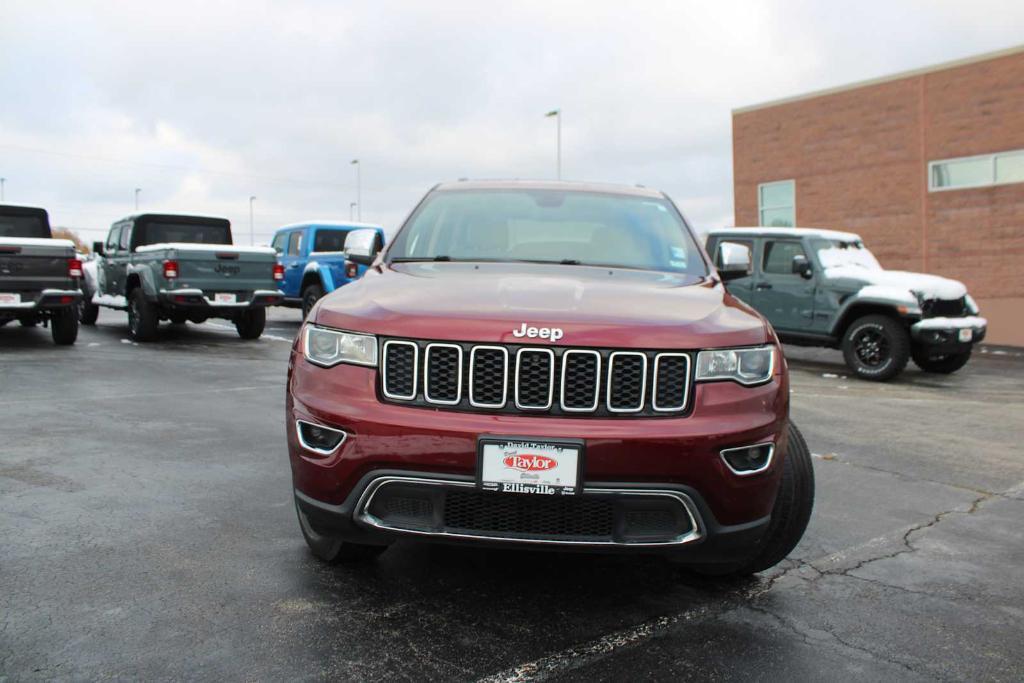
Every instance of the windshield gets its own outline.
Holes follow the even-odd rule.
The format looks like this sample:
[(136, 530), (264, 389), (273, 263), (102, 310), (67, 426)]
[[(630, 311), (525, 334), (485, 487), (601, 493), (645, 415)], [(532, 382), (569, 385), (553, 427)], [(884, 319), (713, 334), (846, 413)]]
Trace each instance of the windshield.
[(49, 227), (46, 222), (38, 216), (32, 215), (0, 215), (0, 237), (41, 238), (51, 238)]
[(863, 268), (869, 270), (883, 270), (874, 256), (859, 240), (848, 241), (817, 238), (811, 241), (817, 253), (819, 262), (823, 268), (828, 268), (844, 266), (849, 266)]
[(390, 262), (415, 260), (462, 261), (544, 262), (571, 265), (593, 265), (706, 275), (707, 271), (696, 244), (673, 206), (665, 199), (559, 190), (512, 189), (441, 191), (429, 195), (399, 234), (387, 255)]
[(141, 234), (135, 238), (135, 247), (151, 244), (170, 243), (231, 244), (230, 226), (226, 223), (214, 224), (180, 223), (160, 222), (146, 222), (141, 227)]

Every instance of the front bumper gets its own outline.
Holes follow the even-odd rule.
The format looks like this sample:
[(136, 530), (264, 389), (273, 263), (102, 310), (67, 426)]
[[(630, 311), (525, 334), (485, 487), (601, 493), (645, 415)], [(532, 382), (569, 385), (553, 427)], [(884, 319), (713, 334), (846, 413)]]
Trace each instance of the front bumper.
[[(381, 528), (356, 507), (373, 473), (390, 471), (446, 479), (444, 487), (461, 489), (474, 482), (477, 470), (477, 439), (483, 435), (518, 435), (538, 439), (583, 439), (582, 497), (631, 495), (617, 489), (636, 487), (662, 499), (681, 491), (693, 503), (695, 536), (667, 545), (674, 548), (704, 545), (722, 529), (760, 528), (771, 514), (781, 475), (788, 418), (788, 384), (782, 367), (769, 383), (751, 388), (728, 382), (701, 383), (694, 386), (692, 411), (684, 417), (650, 418), (571, 417), (446, 411), (384, 403), (377, 398), (377, 370), (350, 364), (321, 369), (305, 362), (298, 350), (292, 353), (286, 402), (288, 448), (297, 500), (315, 516), (323, 512), (350, 541), (372, 538), (377, 542), (407, 534), (458, 542), (531, 543), (531, 539), (458, 538), (441, 524), (432, 530)], [(721, 450), (764, 443), (774, 443), (778, 454), (764, 471), (743, 477), (730, 470), (721, 456)], [(303, 420), (342, 430), (348, 435), (339, 448), (327, 455), (304, 448), (296, 434), (295, 420)], [(628, 548), (649, 547), (628, 534), (620, 534), (616, 543), (586, 544)]]
[(975, 344), (979, 343), (984, 339), (987, 329), (987, 319), (975, 316), (966, 316), (953, 318), (941, 317), (925, 318), (911, 325), (911, 336), (914, 341), (927, 347), (931, 353), (955, 353), (967, 351)]
[(202, 289), (179, 289), (175, 290), (160, 290), (158, 298), (159, 302), (170, 307), (191, 311), (200, 310), (241, 310), (258, 307), (262, 307), (279, 304), (284, 299), (278, 290), (256, 290), (251, 293), (245, 292), (236, 292), (236, 301), (227, 303), (217, 301), (215, 297), (211, 299)]
[(10, 304), (0, 304), (0, 312), (22, 313), (63, 308), (76, 305), (82, 299), (82, 294), (80, 290), (45, 289), (38, 292), (22, 292), (22, 302)]

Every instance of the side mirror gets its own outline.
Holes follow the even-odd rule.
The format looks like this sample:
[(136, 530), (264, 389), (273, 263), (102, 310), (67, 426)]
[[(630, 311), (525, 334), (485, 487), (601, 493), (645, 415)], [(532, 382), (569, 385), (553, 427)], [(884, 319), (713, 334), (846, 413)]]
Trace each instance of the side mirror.
[(805, 255), (794, 255), (792, 261), (791, 272), (799, 275), (805, 279), (809, 279), (813, 276), (813, 271), (810, 263)]
[(719, 245), (718, 252), (718, 272), (723, 282), (730, 281), (750, 275), (752, 270), (752, 260), (750, 248), (746, 245), (729, 242), (724, 242)]
[(92, 250), (95, 255), (100, 256), (104, 256), (104, 242), (100, 241), (96, 241), (92, 243)]
[(344, 252), (347, 260), (357, 264), (368, 266), (372, 264), (379, 250), (379, 243), (376, 230), (368, 229), (361, 229), (349, 232), (345, 240)]

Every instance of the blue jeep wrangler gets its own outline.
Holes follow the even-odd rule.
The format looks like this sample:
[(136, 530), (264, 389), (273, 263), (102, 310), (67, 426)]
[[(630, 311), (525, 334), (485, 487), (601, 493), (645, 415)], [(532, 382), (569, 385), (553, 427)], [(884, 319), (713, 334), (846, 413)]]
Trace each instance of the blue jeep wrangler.
[(352, 222), (312, 221), (284, 226), (276, 230), (272, 245), (284, 270), (284, 279), (278, 285), (284, 297), (281, 305), (292, 307), (301, 307), (304, 319), (318, 299), (357, 278), (365, 271), (366, 265), (349, 260), (346, 268), (345, 246), (349, 234), (354, 231), (373, 231), (377, 233), (374, 254), (384, 246), (384, 232), (382, 226)]

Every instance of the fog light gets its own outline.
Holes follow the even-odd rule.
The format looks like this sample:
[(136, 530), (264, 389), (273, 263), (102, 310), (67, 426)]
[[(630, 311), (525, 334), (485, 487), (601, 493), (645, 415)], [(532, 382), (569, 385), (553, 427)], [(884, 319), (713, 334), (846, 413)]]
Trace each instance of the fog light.
[(727, 467), (735, 474), (739, 476), (746, 476), (765, 471), (770, 466), (774, 451), (774, 444), (766, 443), (722, 450), (720, 454)]
[(329, 455), (337, 450), (347, 437), (346, 432), (321, 425), (301, 420), (296, 420), (296, 430), (300, 444), (306, 449), (324, 455)]

